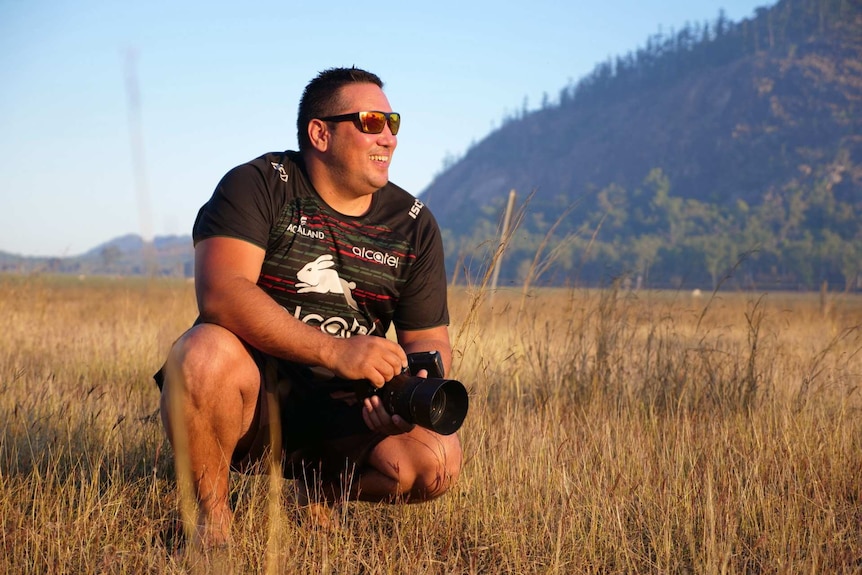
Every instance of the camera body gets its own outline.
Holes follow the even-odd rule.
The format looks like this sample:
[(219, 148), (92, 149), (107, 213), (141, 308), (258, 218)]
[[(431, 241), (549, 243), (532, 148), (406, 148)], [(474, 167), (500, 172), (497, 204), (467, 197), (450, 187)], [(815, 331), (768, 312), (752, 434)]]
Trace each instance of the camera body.
[(407, 354), (408, 364), (408, 372), (412, 375), (417, 375), (421, 370), (425, 369), (429, 378), (444, 378), (444, 368), (441, 354), (437, 351), (431, 351), (429, 352), (418, 352)]
[[(467, 391), (459, 381), (443, 378), (444, 372), (441, 355), (435, 351), (408, 354), (408, 371), (398, 375), (378, 389), (368, 385), (363, 396), (378, 395), (388, 413), (402, 417), (407, 422), (419, 425), (442, 435), (450, 435), (459, 429), (467, 414), (469, 401)], [(430, 377), (419, 377), (415, 374), (424, 369)]]

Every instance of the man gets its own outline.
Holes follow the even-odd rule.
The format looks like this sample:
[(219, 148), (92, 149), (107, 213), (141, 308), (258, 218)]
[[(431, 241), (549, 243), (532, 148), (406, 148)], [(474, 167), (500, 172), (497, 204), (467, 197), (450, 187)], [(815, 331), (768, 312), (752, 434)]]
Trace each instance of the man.
[[(439, 351), (447, 371), (451, 362), (442, 243), (436, 222), (421, 202), (388, 181), (388, 170), (397, 142), (400, 115), (393, 113), (377, 76), (363, 70), (338, 68), (324, 71), (308, 84), (300, 102), (297, 125), (300, 152), (269, 153), (226, 173), (194, 224), (195, 286), (200, 317), (193, 327), (176, 341), (160, 374), (162, 421), (175, 449), (185, 441), (199, 508), (197, 536), (205, 546), (227, 542), (232, 515), (228, 502), (229, 470), (247, 471), (273, 448), (271, 430), (279, 428), (285, 476), (321, 484), (313, 490), (325, 499), (421, 502), (437, 497), (449, 489), (461, 470), (461, 447), (456, 435), (443, 436), (388, 414), (377, 396), (357, 396), (343, 383), (364, 380), (379, 388), (407, 367), (406, 352)], [(393, 322), (398, 343), (383, 337)]]

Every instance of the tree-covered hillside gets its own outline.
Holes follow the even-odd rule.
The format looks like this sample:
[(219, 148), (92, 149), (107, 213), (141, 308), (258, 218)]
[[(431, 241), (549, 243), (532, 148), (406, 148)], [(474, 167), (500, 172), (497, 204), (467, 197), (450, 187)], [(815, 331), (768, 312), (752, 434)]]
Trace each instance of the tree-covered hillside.
[(501, 281), (527, 281), (599, 283), (623, 276), (643, 285), (713, 287), (725, 280), (736, 286), (816, 288), (824, 281), (855, 290), (862, 271), (862, 4), (854, 0), (783, 0), (737, 24), (720, 15), (714, 22), (690, 25), (666, 36), (652, 36), (641, 49), (600, 64), (586, 79), (562, 89), (556, 102), (545, 101), (540, 110), (519, 113), (437, 177), (423, 195), (446, 231), (450, 272), (478, 274), (483, 266), (470, 264), (493, 243), (509, 189), (517, 189), (520, 199), (531, 197), (502, 268)]

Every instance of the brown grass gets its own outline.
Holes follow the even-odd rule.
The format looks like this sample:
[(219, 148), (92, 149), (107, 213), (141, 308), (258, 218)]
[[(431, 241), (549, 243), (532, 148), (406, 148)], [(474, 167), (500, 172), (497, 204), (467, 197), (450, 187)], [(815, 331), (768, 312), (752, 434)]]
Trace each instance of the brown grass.
[(297, 524), (288, 484), (275, 495), (265, 476), (234, 476), (235, 543), (219, 557), (201, 557), (182, 545), (173, 457), (157, 419), (157, 389), (150, 378), (172, 341), (195, 317), (192, 286), (180, 282), (0, 276), (0, 551), (0, 573), (178, 573), (229, 570), (248, 573), (862, 573), (862, 405), (857, 388), (862, 377), (862, 297), (833, 295), (825, 307), (815, 294), (724, 294), (693, 299), (688, 293), (567, 290), (534, 290), (521, 311), (521, 293), (501, 292), (475, 312), (477, 294), (457, 289), (451, 293), (456, 360), (453, 374), (471, 389), (471, 410), (462, 432), (466, 458), (460, 483), (449, 494), (429, 504), (406, 506), (350, 504), (334, 533), (319, 532)]

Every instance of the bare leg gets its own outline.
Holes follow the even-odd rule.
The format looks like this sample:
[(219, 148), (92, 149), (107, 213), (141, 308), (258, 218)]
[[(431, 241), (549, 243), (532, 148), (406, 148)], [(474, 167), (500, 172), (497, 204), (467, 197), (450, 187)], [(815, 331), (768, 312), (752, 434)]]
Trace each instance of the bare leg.
[(331, 530), (337, 523), (337, 516), (344, 502), (350, 500), (395, 503), (419, 503), (441, 496), (452, 486), (459, 475), (462, 457), (460, 443), (456, 435), (442, 436), (418, 427), (409, 433), (387, 437), (373, 449), (367, 462), (354, 483), (342, 481), (313, 485), (306, 484), (307, 479), (298, 479), (296, 488), (297, 501), (309, 526), (324, 530)]
[[(255, 410), (261, 387), (259, 370), (241, 341), (225, 329), (211, 324), (200, 324), (184, 334), (171, 350), (166, 367), (166, 377), (161, 396), (161, 413), (164, 426), (175, 449), (177, 458), (187, 456), (198, 505), (196, 540), (207, 548), (224, 544), (229, 540), (232, 515), (228, 501), (230, 461), (235, 449), (254, 434)], [(187, 453), (180, 453), (182, 444), (187, 446)]]
[(366, 470), (361, 473), (357, 493), (359, 499), (367, 501), (390, 501), (403, 500), (410, 503), (424, 502), (443, 495), (455, 482), (460, 472), (462, 456), (460, 442), (456, 434), (443, 436), (417, 426), (409, 433), (391, 436), (382, 441), (371, 453)]
[(403, 502), (416, 503), (430, 500), (444, 494), (454, 483), (460, 472), (462, 452), (459, 439), (456, 435), (442, 436), (417, 426), (412, 432), (387, 437), (373, 449), (365, 466), (360, 473), (357, 483), (353, 485), (334, 484), (323, 486), (327, 499), (336, 500), (351, 499), (366, 501)]

